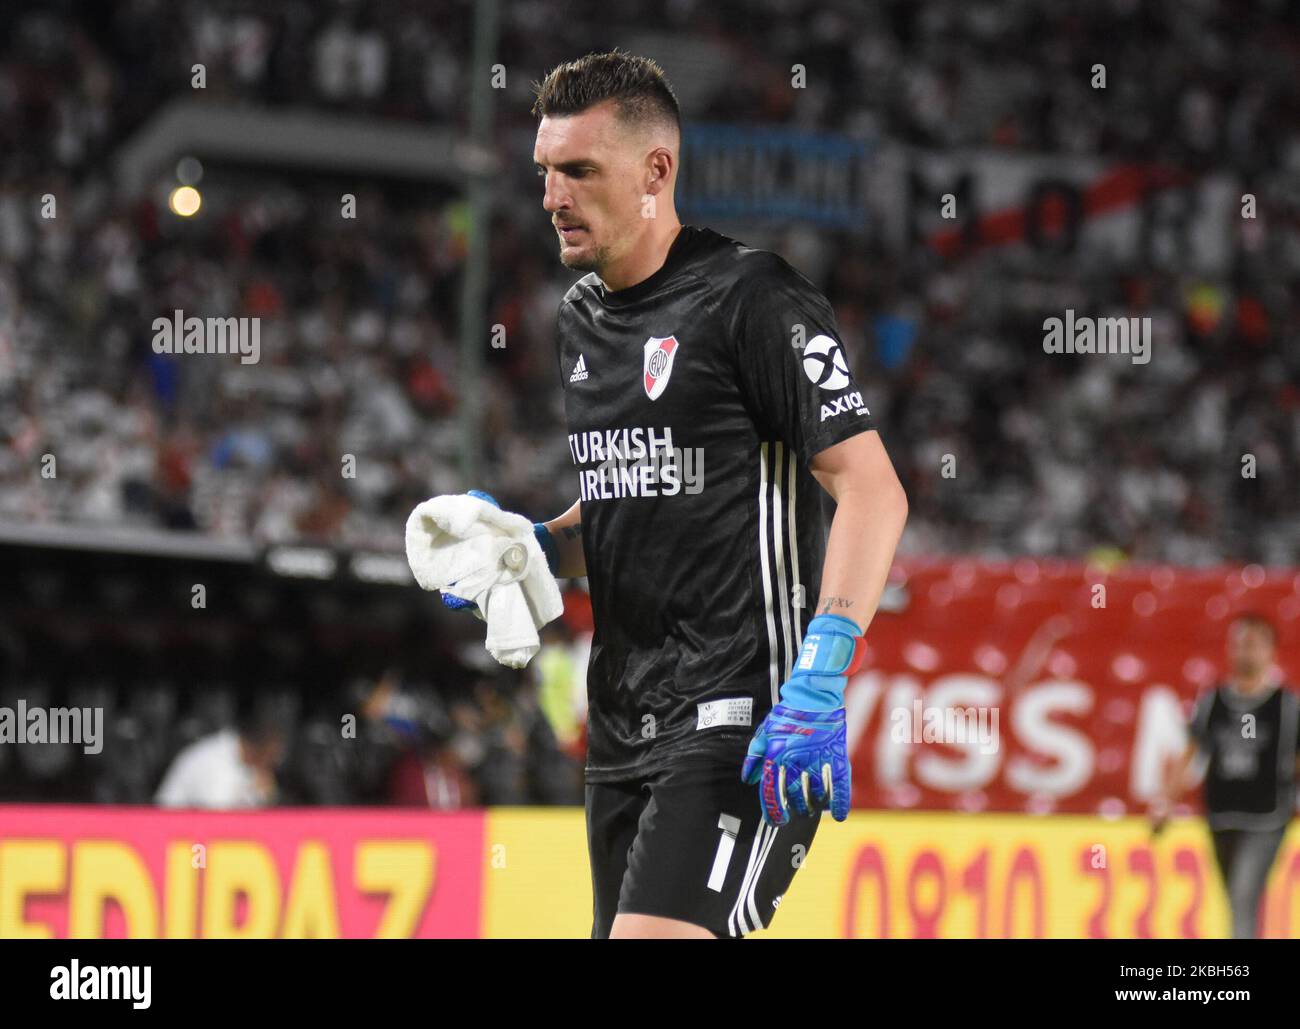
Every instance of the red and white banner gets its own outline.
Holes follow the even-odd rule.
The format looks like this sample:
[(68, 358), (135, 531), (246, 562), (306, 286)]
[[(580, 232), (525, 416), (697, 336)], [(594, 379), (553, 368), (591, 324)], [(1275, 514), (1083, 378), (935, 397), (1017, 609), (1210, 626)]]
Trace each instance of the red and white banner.
[(850, 683), (847, 698), (855, 807), (1122, 814), (1144, 809), (1162, 760), (1185, 747), (1185, 718), (1198, 691), (1216, 683), (1224, 673), (1224, 638), (1233, 614), (1249, 610), (1270, 616), (1279, 628), (1279, 674), (1290, 681), (1300, 672), (1300, 572), (1252, 567), (1194, 571), (1136, 565), (1107, 573), (1082, 564), (1024, 559), (1002, 565), (965, 560), (898, 563), (890, 595), (902, 609), (879, 612), (868, 633), (869, 652), (864, 669)]
[(1019, 250), (1023, 253), (1068, 253), (1113, 265), (1174, 259), (1207, 275), (1227, 273), (1243, 229), (1243, 195), (1249, 189), (1233, 176), (1218, 171), (1198, 176), (1157, 162), (1112, 163), (1095, 157), (1033, 155), (997, 150), (935, 152), (885, 144), (874, 156), (869, 179), (873, 210), (878, 214), (885, 236), (900, 249), (920, 243), (949, 259), (993, 248)]

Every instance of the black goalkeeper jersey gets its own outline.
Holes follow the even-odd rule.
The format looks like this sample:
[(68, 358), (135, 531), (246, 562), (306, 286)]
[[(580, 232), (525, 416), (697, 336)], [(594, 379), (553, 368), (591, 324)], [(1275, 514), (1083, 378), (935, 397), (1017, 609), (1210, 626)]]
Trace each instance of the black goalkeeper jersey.
[(816, 453), (874, 425), (852, 377), (829, 304), (818, 290), (779, 256), (745, 246), (710, 230), (683, 226), (660, 270), (627, 290), (608, 291), (593, 272), (568, 291), (558, 313), (557, 347), (572, 458), (578, 470), (583, 544), (593, 609), (594, 633), (588, 667), (589, 723), (587, 781), (612, 782), (654, 773), (670, 761), (746, 739), (771, 707), (800, 647), (804, 629), (817, 604), (831, 501), (808, 470)]
[(1224, 684), (1199, 696), (1190, 721), (1190, 735), (1208, 761), (1204, 787), (1205, 804), (1209, 823), (1213, 829), (1273, 829), (1286, 825), (1294, 813), (1297, 748), (1300, 744), (1300, 703), (1289, 689), (1279, 686), (1259, 696), (1246, 697)]

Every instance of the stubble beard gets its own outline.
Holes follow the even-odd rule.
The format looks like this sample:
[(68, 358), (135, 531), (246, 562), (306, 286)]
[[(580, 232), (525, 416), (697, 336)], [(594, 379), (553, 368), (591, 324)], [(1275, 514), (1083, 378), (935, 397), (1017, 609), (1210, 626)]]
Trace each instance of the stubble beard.
[(603, 245), (597, 246), (584, 253), (577, 253), (571, 248), (566, 248), (561, 244), (559, 255), (562, 265), (571, 270), (585, 272), (599, 272), (609, 263), (610, 255), (609, 247)]

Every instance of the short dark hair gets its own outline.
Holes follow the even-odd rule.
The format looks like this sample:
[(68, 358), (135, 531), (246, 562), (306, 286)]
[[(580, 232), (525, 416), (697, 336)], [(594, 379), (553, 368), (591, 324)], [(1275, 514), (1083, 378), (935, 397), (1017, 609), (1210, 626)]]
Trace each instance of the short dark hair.
[(286, 741), (286, 733), (281, 716), (271, 705), (257, 699), (250, 698), (240, 705), (236, 714), (236, 730), (241, 738), (251, 746), (264, 746), (271, 743)]
[(657, 123), (669, 123), (680, 132), (681, 123), (680, 106), (662, 68), (652, 59), (636, 56), (616, 49), (605, 53), (592, 53), (554, 67), (540, 83), (534, 83), (536, 100), (531, 111), (537, 118), (577, 114), (607, 100), (616, 100), (620, 121), (636, 129)]
[(1261, 629), (1266, 632), (1271, 642), (1275, 644), (1277, 640), (1277, 628), (1273, 621), (1263, 613), (1256, 611), (1245, 611), (1235, 616), (1232, 620), (1232, 625), (1243, 624)]

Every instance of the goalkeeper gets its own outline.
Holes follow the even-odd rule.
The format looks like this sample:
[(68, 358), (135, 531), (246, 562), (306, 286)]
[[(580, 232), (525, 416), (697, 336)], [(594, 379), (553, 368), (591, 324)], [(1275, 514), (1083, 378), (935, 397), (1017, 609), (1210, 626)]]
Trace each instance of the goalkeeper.
[(672, 201), (681, 145), (678, 105), (661, 71), (652, 61), (616, 52), (591, 55), (555, 68), (538, 87), (534, 157), (563, 265), (585, 275), (566, 294), (558, 313), (556, 354), (580, 496), (567, 512), (546, 523), (558, 576), (589, 578), (595, 630), (588, 665), (589, 743), (585, 776), (594, 937), (739, 937), (768, 924), (811, 843), (823, 809), (843, 821), (852, 803), (844, 708), (845, 683), (863, 660), (864, 636), (876, 610), (906, 517), (906, 499), (849, 367), (827, 299), (782, 259), (703, 228), (680, 225)]

